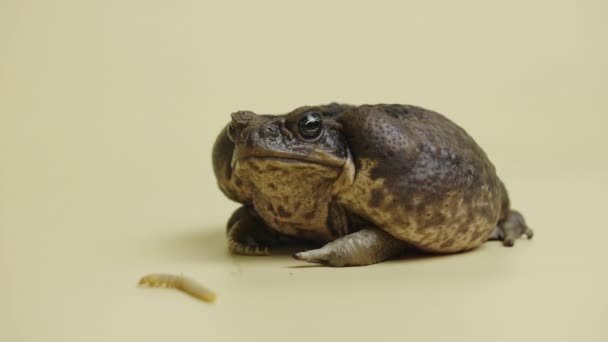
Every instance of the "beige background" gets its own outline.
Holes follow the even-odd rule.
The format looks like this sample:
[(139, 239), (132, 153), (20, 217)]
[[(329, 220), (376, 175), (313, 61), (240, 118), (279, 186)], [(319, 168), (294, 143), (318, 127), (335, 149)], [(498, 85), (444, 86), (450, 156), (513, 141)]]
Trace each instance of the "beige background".
[[(605, 1), (307, 1), (52, 1), (0, 0), (0, 341), (293, 341), (446, 340), (479, 341), (608, 341), (608, 278), (605, 217), (607, 185), (608, 6)], [(492, 242), (471, 253), (442, 257), (399, 260), (363, 268), (296, 267), (303, 264), (286, 256), (259, 258), (229, 256), (225, 248), (224, 223), (236, 206), (217, 190), (210, 163), (211, 144), (233, 110), (248, 109), (263, 113), (282, 113), (300, 105), (326, 103), (332, 100), (356, 104), (386, 102), (418, 104), (442, 112), (467, 129), (490, 155), (510, 191), (514, 206), (522, 210), (537, 233), (533, 241), (519, 241), (513, 250)], [(220, 298), (214, 306), (202, 303), (176, 292), (135, 288), (138, 277), (149, 272), (184, 272), (216, 290)]]

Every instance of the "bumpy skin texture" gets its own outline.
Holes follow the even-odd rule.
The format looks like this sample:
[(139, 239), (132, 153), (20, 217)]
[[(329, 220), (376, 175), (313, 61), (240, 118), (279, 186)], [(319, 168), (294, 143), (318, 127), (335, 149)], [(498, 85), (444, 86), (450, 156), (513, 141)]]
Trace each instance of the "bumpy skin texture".
[[(407, 246), (438, 253), (451, 253), (473, 249), (489, 239), (502, 239), (506, 245), (512, 245), (519, 235), (533, 236), (521, 215), (511, 210), (506, 190), (484, 152), (464, 130), (440, 114), (419, 107), (404, 105), (373, 105), (355, 106), (332, 104), (327, 106), (301, 107), (285, 115), (257, 115), (251, 112), (232, 113), (232, 121), (220, 134), (213, 149), (213, 166), (221, 190), (230, 198), (243, 204), (228, 223), (229, 246), (234, 253), (258, 255), (266, 253), (266, 247), (279, 244), (287, 238), (329, 243), (321, 249), (296, 254), (295, 258), (337, 266), (373, 264), (398, 255)], [(310, 121), (311, 115), (322, 120), (317, 135), (311, 138), (302, 129), (302, 123)]]

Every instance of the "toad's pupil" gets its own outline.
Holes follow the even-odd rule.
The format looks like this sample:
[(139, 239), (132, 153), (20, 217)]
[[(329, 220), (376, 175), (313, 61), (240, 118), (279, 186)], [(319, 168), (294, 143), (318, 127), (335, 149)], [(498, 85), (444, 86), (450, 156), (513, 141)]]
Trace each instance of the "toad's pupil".
[(305, 124), (305, 129), (313, 131), (319, 128), (320, 124), (320, 123), (317, 118), (312, 117), (314, 118), (308, 118), (307, 122)]

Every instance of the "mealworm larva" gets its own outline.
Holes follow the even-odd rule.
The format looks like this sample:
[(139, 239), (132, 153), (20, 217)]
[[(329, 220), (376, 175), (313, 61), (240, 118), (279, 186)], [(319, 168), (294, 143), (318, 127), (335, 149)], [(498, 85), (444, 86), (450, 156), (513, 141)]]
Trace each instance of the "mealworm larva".
[(216, 294), (212, 291), (201, 285), (193, 279), (181, 275), (161, 274), (150, 274), (141, 278), (138, 285), (143, 287), (162, 288), (174, 288), (206, 302), (214, 302), (216, 298)]

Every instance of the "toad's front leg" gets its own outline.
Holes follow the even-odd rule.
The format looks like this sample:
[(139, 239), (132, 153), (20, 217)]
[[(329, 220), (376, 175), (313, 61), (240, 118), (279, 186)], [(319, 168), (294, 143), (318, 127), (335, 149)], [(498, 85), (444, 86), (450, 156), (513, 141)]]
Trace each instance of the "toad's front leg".
[(284, 238), (282, 235), (268, 227), (255, 213), (251, 207), (243, 206), (235, 211), (229, 220), (227, 225), (228, 245), (230, 251), (235, 254), (246, 255), (270, 255), (269, 248), (280, 244)]
[(315, 263), (321, 263), (336, 267), (347, 266), (360, 266), (374, 264), (398, 256), (408, 247), (404, 242), (381, 230), (377, 229), (363, 229), (354, 233), (339, 238), (318, 249), (296, 253), (294, 258)]

